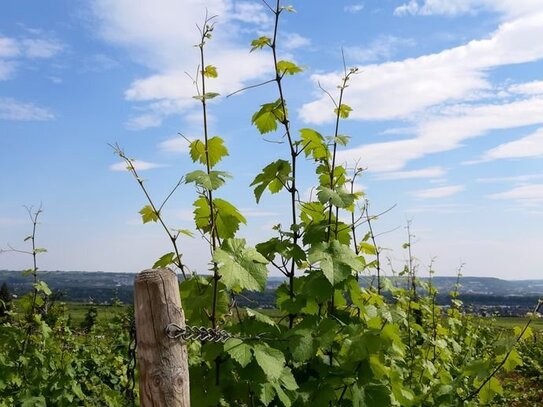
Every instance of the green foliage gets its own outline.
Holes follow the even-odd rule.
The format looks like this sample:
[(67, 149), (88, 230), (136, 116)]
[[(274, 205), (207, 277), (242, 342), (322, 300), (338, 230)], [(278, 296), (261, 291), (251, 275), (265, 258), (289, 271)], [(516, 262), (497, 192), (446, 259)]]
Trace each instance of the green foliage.
[(151, 205), (146, 205), (138, 212), (141, 214), (143, 223), (153, 222), (157, 222), (159, 218), (159, 214), (155, 211)]
[(190, 145), (190, 153), (191, 157), (194, 162), (199, 162), (205, 165), (209, 157), (209, 164), (211, 169), (226, 156), (228, 155), (228, 150), (224, 145), (224, 141), (219, 137), (213, 137), (208, 140), (207, 145), (207, 149), (205, 143), (200, 140), (194, 140)]
[(278, 192), (286, 186), (291, 174), (291, 167), (289, 162), (284, 160), (278, 160), (266, 166), (263, 170), (254, 180), (251, 184), (251, 186), (256, 186), (254, 193), (258, 204), (262, 195), (266, 188), (273, 194)]
[[(213, 215), (215, 232), (219, 238), (232, 238), (239, 228), (240, 224), (245, 224), (246, 220), (236, 207), (222, 199), (217, 198), (213, 200), (213, 207), (214, 211)], [(210, 221), (211, 215), (211, 207), (207, 198), (202, 196), (196, 200), (193, 204), (195, 208), (194, 213), (196, 227), (206, 233), (210, 233), (213, 229), (212, 225)]]
[(244, 290), (263, 291), (267, 280), (267, 270), (266, 265), (269, 261), (265, 258), (253, 248), (249, 248), (245, 246), (245, 239), (226, 239), (223, 243), (220, 248), (216, 250), (213, 256), (213, 261), (219, 264), (219, 271), (222, 281), (228, 289), (238, 292)]
[(272, 103), (263, 104), (258, 112), (254, 113), (252, 117), (252, 122), (257, 128), (261, 134), (265, 134), (277, 130), (278, 124), (284, 122), (285, 118), (283, 104), (283, 102), (279, 99)]
[(303, 69), (292, 62), (283, 60), (277, 62), (277, 71), (281, 76), (288, 75), (294, 75), (303, 71)]

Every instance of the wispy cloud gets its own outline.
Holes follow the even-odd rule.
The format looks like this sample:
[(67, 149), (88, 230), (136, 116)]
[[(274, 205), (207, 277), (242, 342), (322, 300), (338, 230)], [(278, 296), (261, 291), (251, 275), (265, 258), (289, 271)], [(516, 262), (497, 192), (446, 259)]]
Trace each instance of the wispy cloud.
[(479, 178), (475, 179), (475, 182), (482, 183), (502, 183), (506, 182), (517, 183), (525, 183), (534, 180), (539, 179), (543, 179), (543, 175), (541, 172), (537, 174), (528, 174), (515, 176), (497, 177), (487, 177)]
[(394, 14), (398, 16), (413, 15), (427, 15), (425, 16), (437, 15), (456, 16), (466, 14), (476, 14), (482, 10), (493, 11), (512, 16), (516, 16), (532, 12), (536, 9), (542, 10), (542, 3), (538, 0), (438, 0), (411, 0), (399, 6), (395, 9)]
[(520, 139), (499, 145), (485, 152), (481, 161), (487, 161), (501, 159), (524, 158), (528, 158), (543, 157), (543, 128), (540, 128), (528, 136), (520, 138)]
[[(156, 168), (165, 167), (166, 166), (162, 164), (150, 163), (152, 162), (141, 161), (137, 160), (139, 161), (133, 161), (133, 164), (136, 170), (141, 171), (142, 171), (148, 170)], [(115, 164), (110, 165), (109, 170), (119, 172), (124, 171), (128, 171), (126, 163), (123, 161), (124, 162), (119, 162)]]
[(11, 79), (15, 74), (18, 68), (24, 65), (26, 61), (38, 59), (48, 59), (53, 57), (60, 53), (65, 47), (63, 43), (56, 39), (45, 36), (39, 30), (34, 33), (35, 37), (4, 37), (0, 36), (0, 81)]
[(361, 12), (364, 8), (364, 3), (360, 2), (361, 3), (356, 3), (344, 6), (344, 11), (350, 13), (357, 13)]
[(165, 140), (158, 144), (158, 148), (162, 151), (170, 153), (187, 153), (189, 150), (189, 142), (180, 136), (178, 136)]
[(346, 56), (355, 63), (362, 63), (373, 62), (381, 60), (390, 60), (398, 49), (405, 47), (413, 47), (416, 43), (413, 39), (396, 37), (397, 36), (384, 35), (379, 37), (366, 46), (355, 46), (345, 47)]
[(543, 95), (543, 81), (531, 81), (533, 82), (522, 83), (513, 85), (508, 88), (508, 91), (513, 93), (527, 95)]
[(40, 121), (51, 120), (55, 118), (54, 114), (49, 110), (31, 103), (23, 102), (10, 98), (0, 98), (0, 120), (27, 121)]
[(283, 39), (283, 47), (287, 50), (292, 50), (305, 47), (309, 47), (311, 44), (311, 40), (297, 33), (285, 33), (282, 35)]
[(192, 97), (196, 92), (193, 83), (184, 72), (194, 72), (199, 63), (194, 44), (198, 43), (198, 34), (195, 25), (201, 24), (207, 8), (210, 15), (218, 15), (217, 23), (221, 26), (214, 34), (213, 40), (208, 43), (209, 63), (218, 67), (219, 78), (208, 81), (209, 90), (224, 95), (242, 88), (247, 81), (253, 81), (270, 72), (269, 56), (262, 53), (249, 53), (246, 43), (239, 43), (239, 32), (246, 29), (251, 30), (264, 27), (270, 22), (270, 16), (262, 5), (251, 2), (232, 2), (224, 0), (210, 0), (201, 5), (189, 0), (164, 0), (159, 8), (153, 1), (107, 0), (94, 0), (94, 13), (98, 20), (100, 35), (109, 42), (120, 46), (129, 51), (135, 60), (151, 70), (152, 75), (136, 79), (125, 92), (125, 98), (129, 101), (139, 103), (137, 116), (130, 119), (127, 124), (130, 129), (141, 129), (160, 125), (166, 117), (173, 114), (182, 115), (189, 114), (197, 103)]
[(464, 190), (466, 188), (462, 185), (453, 185), (449, 186), (420, 190), (413, 192), (413, 196), (419, 199), (432, 199), (448, 197), (456, 194)]
[(442, 167), (429, 167), (423, 169), (404, 171), (397, 171), (381, 173), (376, 174), (376, 178), (384, 180), (398, 180), (411, 179), (430, 178), (434, 178), (441, 177), (447, 173)]
[[(529, 15), (503, 24), (487, 38), (472, 41), (467, 44), (432, 54), (396, 62), (364, 66), (363, 73), (352, 80), (347, 95), (353, 110), (350, 118), (360, 120), (386, 120), (403, 119), (412, 120), (429, 108), (446, 103), (469, 100), (481, 92), (494, 88), (487, 78), (489, 69), (507, 65), (531, 62), (543, 59), (543, 42), (534, 43), (531, 39), (543, 37), (543, 12)], [(318, 124), (334, 121), (333, 106), (327, 95), (322, 95), (318, 99), (303, 106), (300, 111), (301, 118), (307, 122)], [(320, 83), (323, 87), (332, 89), (340, 82), (341, 72), (311, 75), (311, 80), (316, 84)]]
[(473, 206), (464, 204), (455, 204), (440, 204), (424, 205), (411, 208), (406, 210), (406, 212), (411, 213), (436, 213), (447, 214), (462, 213), (466, 213), (473, 209)]
[(487, 197), (491, 199), (498, 200), (512, 200), (524, 205), (532, 206), (535, 205), (543, 204), (543, 184), (530, 184), (532, 185), (527, 185), (516, 187), (506, 191), (498, 193), (488, 195)]
[(276, 217), (276, 218), (280, 216), (280, 213), (271, 211), (260, 210), (255, 208), (241, 208), (240, 210), (242, 214), (246, 217), (250, 217), (254, 218), (256, 217), (261, 218), (261, 217), (265, 218), (270, 217)]
[(460, 147), (463, 141), (486, 134), (491, 130), (516, 128), (524, 126), (543, 123), (543, 98), (535, 97), (527, 99), (500, 104), (456, 105), (442, 114), (429, 115), (418, 124), (417, 137), (408, 139), (364, 145), (342, 151), (337, 155), (342, 161), (353, 162), (364, 156), (364, 165), (368, 166), (369, 170), (379, 172), (401, 170), (409, 161), (421, 158), (429, 154), (433, 154), (452, 150)]

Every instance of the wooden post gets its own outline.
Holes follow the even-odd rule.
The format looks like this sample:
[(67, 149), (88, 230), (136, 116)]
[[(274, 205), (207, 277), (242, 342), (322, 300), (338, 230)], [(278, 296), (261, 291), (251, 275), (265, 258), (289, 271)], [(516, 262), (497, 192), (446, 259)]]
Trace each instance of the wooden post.
[(185, 345), (181, 339), (171, 339), (166, 334), (166, 327), (172, 322), (184, 328), (185, 324), (184, 312), (182, 308), (177, 277), (170, 269), (158, 269), (144, 270), (135, 277), (135, 313), (137, 348), (137, 357), (139, 368), (139, 378), (140, 402), (142, 407), (190, 407), (189, 378), (187, 350)]

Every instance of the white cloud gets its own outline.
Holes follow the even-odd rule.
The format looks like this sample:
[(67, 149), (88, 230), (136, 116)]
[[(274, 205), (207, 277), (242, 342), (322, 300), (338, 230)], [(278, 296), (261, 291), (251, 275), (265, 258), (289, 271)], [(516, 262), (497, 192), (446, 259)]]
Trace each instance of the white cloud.
[(525, 183), (532, 180), (539, 179), (543, 179), (543, 174), (539, 173), (540, 174), (528, 174), (515, 176), (499, 177), (489, 177), (477, 178), (475, 181), (479, 183), (502, 183), (506, 182), (519, 183)]
[(94, 0), (94, 11), (100, 22), (100, 33), (108, 41), (127, 48), (136, 60), (151, 69), (154, 74), (135, 80), (125, 92), (126, 100), (146, 103), (142, 120), (131, 119), (133, 129), (159, 125), (167, 115), (189, 113), (196, 103), (192, 98), (196, 91), (192, 82), (184, 72), (195, 74), (199, 61), (198, 50), (193, 46), (199, 42), (196, 24), (201, 25), (207, 8), (210, 15), (218, 15), (217, 27), (213, 33), (213, 38), (207, 45), (207, 63), (217, 66), (220, 78), (208, 81), (209, 90), (225, 95), (243, 87), (247, 81), (253, 81), (272, 71), (268, 54), (255, 52), (250, 53), (246, 43), (238, 45), (240, 29), (260, 27), (268, 25), (269, 16), (261, 5), (247, 2), (234, 3), (229, 0), (210, 0), (204, 4), (199, 0), (170, 0), (133, 2), (129, 0)]
[(57, 55), (65, 46), (59, 41), (46, 38), (25, 38), (21, 39), (17, 38), (0, 37), (0, 81), (6, 80), (10, 79), (24, 60), (40, 58), (47, 59)]
[(543, 123), (543, 98), (533, 98), (501, 104), (473, 105), (457, 105), (447, 110), (447, 114), (434, 114), (423, 120), (418, 124), (417, 137), (403, 140), (369, 144), (338, 152), (338, 158), (343, 161), (352, 162), (362, 159), (362, 163), (371, 171), (381, 172), (401, 170), (409, 161), (428, 155), (447, 151), (460, 147), (464, 140), (484, 135), (491, 130), (512, 128)]
[(4, 61), (0, 59), (0, 81), (9, 79), (12, 75), (15, 70), (16, 64), (12, 61)]
[(482, 159), (484, 161), (500, 159), (543, 157), (543, 128), (541, 128), (527, 136), (514, 141), (502, 144), (485, 152)]
[(416, 170), (404, 171), (400, 171), (380, 173), (377, 176), (378, 179), (389, 180), (418, 179), (423, 178), (432, 178), (441, 177), (447, 172), (441, 167), (430, 167)]
[(513, 93), (525, 95), (543, 95), (543, 81), (531, 81), (533, 82), (522, 83), (513, 85), (508, 88), (508, 91)]
[[(353, 78), (346, 96), (354, 110), (351, 117), (360, 120), (414, 119), (413, 115), (421, 112), (430, 107), (448, 102), (463, 100), (475, 96), (480, 92), (492, 89), (492, 85), (487, 81), (488, 69), (500, 66), (530, 62), (543, 59), (543, 42), (534, 42), (533, 38), (543, 37), (543, 12), (502, 24), (489, 38), (471, 41), (467, 44), (437, 53), (401, 61), (366, 66), (362, 67), (362, 73)], [(319, 124), (334, 121), (333, 108), (327, 95), (320, 94), (318, 99), (303, 106), (300, 111), (300, 116), (304, 121)], [(334, 89), (340, 81), (341, 72), (312, 75), (311, 79), (315, 84), (320, 83), (326, 88)]]
[(125, 128), (132, 130), (143, 130), (148, 128), (157, 127), (161, 126), (162, 120), (162, 114), (153, 114), (144, 114), (130, 118), (125, 123)]
[(288, 50), (292, 50), (300, 48), (307, 47), (311, 45), (311, 40), (305, 37), (304, 37), (297, 33), (284, 33), (282, 36), (282, 42), (281, 44), (284, 49)]
[(364, 5), (361, 1), (360, 3), (356, 3), (344, 6), (344, 11), (350, 13), (357, 13), (361, 12), (364, 8)]
[(416, 198), (423, 199), (433, 199), (447, 197), (454, 195), (464, 190), (466, 188), (461, 185), (452, 185), (454, 186), (449, 186), (419, 190), (412, 193)]
[(12, 58), (18, 56), (20, 52), (19, 46), (16, 40), (6, 37), (0, 37), (0, 58)]
[(56, 40), (51, 39), (37, 38), (29, 38), (21, 40), (21, 46), (24, 53), (27, 58), (32, 59), (37, 58), (41, 59), (45, 59), (50, 58), (58, 54), (64, 47), (62, 43)]
[(472, 208), (472, 206), (461, 204), (434, 204), (432, 205), (425, 205), (419, 206), (406, 210), (406, 212), (411, 213), (428, 213), (430, 212), (435, 213), (448, 214), (465, 213), (469, 212)]
[[(140, 160), (136, 161), (133, 161), (133, 164), (136, 170), (141, 171), (149, 170), (152, 169), (157, 168), (164, 167), (165, 165), (148, 162), (144, 161), (138, 161)], [(109, 169), (112, 171), (120, 172), (121, 171), (127, 171), (127, 167), (126, 163), (123, 161), (115, 164), (110, 165)]]
[(41, 121), (54, 119), (54, 114), (45, 108), (37, 106), (32, 103), (23, 102), (10, 98), (0, 98), (0, 120), (27, 121)]
[(389, 60), (398, 49), (404, 47), (411, 47), (415, 45), (415, 41), (413, 39), (397, 37), (389, 35), (384, 35), (379, 37), (366, 46), (353, 46), (345, 48), (345, 55), (355, 63), (365, 63), (380, 60)]
[(413, 15), (437, 15), (456, 16), (464, 14), (476, 14), (483, 10), (496, 12), (510, 16), (517, 16), (543, 10), (543, 6), (540, 0), (421, 0), (412, 0), (403, 4), (395, 9), (394, 14), (398, 16)]
[(249, 2), (241, 2), (239, 1), (233, 4), (233, 13), (231, 17), (233, 20), (237, 20), (245, 23), (249, 23), (265, 27), (270, 26), (273, 22), (272, 18), (265, 6), (259, 3)]
[(253, 208), (241, 208), (240, 211), (245, 217), (253, 217), (251, 218), (260, 217), (274, 217), (278, 218), (281, 214), (277, 212), (269, 211), (265, 211)]
[(180, 136), (174, 137), (161, 142), (158, 146), (159, 149), (165, 152), (174, 153), (187, 153), (189, 150), (189, 142)]
[(492, 194), (487, 196), (488, 198), (498, 200), (508, 200), (515, 201), (521, 204), (528, 205), (534, 205), (543, 204), (543, 184), (530, 184), (532, 185), (527, 185), (516, 187), (504, 192)]

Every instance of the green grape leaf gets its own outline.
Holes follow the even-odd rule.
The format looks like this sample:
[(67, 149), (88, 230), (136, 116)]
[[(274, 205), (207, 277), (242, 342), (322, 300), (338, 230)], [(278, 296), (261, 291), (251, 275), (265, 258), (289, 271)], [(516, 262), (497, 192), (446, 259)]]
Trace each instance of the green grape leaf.
[(339, 208), (347, 208), (353, 204), (356, 196), (343, 189), (333, 189), (321, 185), (318, 187), (318, 191), (317, 195), (320, 202), (324, 204), (329, 202), (333, 205)]
[[(241, 223), (246, 224), (246, 220), (237, 209), (236, 207), (224, 200), (218, 198), (213, 200), (216, 226), (216, 232), (221, 239), (232, 238), (238, 230)], [(211, 210), (208, 202), (206, 198), (202, 196), (194, 202), (195, 209), (194, 211), (196, 227), (204, 232), (208, 233), (211, 232), (211, 225), (210, 220)]]
[(252, 49), (251, 47), (251, 52), (255, 51), (255, 50), (264, 48), (266, 46), (271, 46), (271, 38), (264, 36), (262, 36), (257, 39), (253, 40), (251, 43)]
[(273, 319), (266, 315), (256, 311), (249, 308), (246, 308), (246, 312), (248, 317), (253, 317), (258, 321), (271, 326), (276, 327), (277, 325)]
[(257, 112), (253, 114), (252, 118), (252, 122), (258, 129), (261, 134), (263, 134), (277, 130), (278, 122), (284, 122), (284, 114), (282, 104), (280, 98), (274, 102), (261, 105), (261, 109)]
[(171, 230), (174, 232), (179, 233), (177, 234), (182, 234), (189, 237), (194, 237), (194, 233), (190, 230), (186, 229), (176, 229), (172, 228)]
[(209, 174), (204, 171), (200, 170), (196, 170), (185, 175), (185, 183), (193, 183), (204, 188), (208, 190), (215, 190), (222, 186), (225, 182), (225, 178), (231, 178), (230, 174), (220, 171), (210, 171)]
[(275, 391), (273, 386), (269, 383), (261, 383), (260, 386), (259, 398), (262, 403), (266, 406), (267, 406), (272, 402), (275, 397)]
[(314, 342), (311, 329), (298, 329), (293, 335), (289, 337), (289, 348), (292, 354), (293, 360), (297, 362), (304, 362), (308, 360), (315, 355)]
[[(198, 276), (182, 281), (179, 286), (181, 298), (187, 323), (198, 326), (209, 326), (210, 323), (209, 318), (213, 301), (213, 295), (214, 289), (209, 277), (207, 278)], [(229, 295), (224, 285), (219, 280), (217, 292), (217, 300), (216, 315), (219, 319), (228, 312), (229, 304)]]
[(385, 385), (379, 384), (369, 384), (364, 387), (364, 401), (366, 406), (372, 406), (387, 407), (392, 405), (390, 391)]
[(283, 353), (279, 350), (271, 348), (269, 346), (262, 344), (254, 345), (254, 355), (257, 362), (265, 374), (267, 378), (271, 381), (277, 381), (282, 376), (283, 370), (285, 363), (285, 359)]
[(341, 104), (339, 107), (334, 109), (334, 113), (344, 119), (348, 118), (353, 109), (349, 106), (345, 104)]
[(259, 291), (264, 291), (268, 272), (266, 265), (268, 261), (252, 247), (245, 247), (246, 243), (245, 239), (226, 239), (213, 255), (213, 261), (219, 264), (219, 272), (221, 276), (221, 281), (230, 289), (236, 292), (244, 290)]
[(340, 145), (345, 146), (347, 145), (350, 139), (350, 137), (345, 135), (339, 135), (334, 138), (334, 142), (335, 142)]
[[(496, 377), (492, 377), (482, 388), (478, 394), (478, 399), (482, 404), (486, 404), (492, 400), (496, 395), (503, 395), (503, 389), (500, 382)], [(476, 379), (474, 382), (475, 387), (480, 385)]]
[(358, 248), (361, 253), (366, 254), (372, 255), (376, 255), (377, 251), (375, 246), (364, 241), (362, 241), (359, 245), (359, 247)]
[(309, 251), (308, 259), (311, 264), (319, 263), (320, 268), (325, 276), (331, 284), (335, 285), (345, 280), (351, 275), (353, 271), (359, 271), (363, 268), (363, 264), (353, 251), (347, 245), (341, 244), (338, 240), (334, 240), (329, 243), (321, 242), (312, 246)]
[(217, 68), (216, 67), (211, 65), (207, 65), (203, 71), (203, 75), (208, 78), (217, 78), (218, 76)]
[[(228, 150), (224, 145), (224, 141), (219, 137), (216, 136), (208, 139), (207, 147), (209, 160), (209, 165), (212, 169), (223, 157), (228, 155)], [(190, 145), (190, 153), (191, 157), (194, 162), (198, 161), (206, 166), (207, 161), (206, 152), (206, 148), (205, 143), (200, 140), (194, 140)]]
[(157, 222), (159, 218), (158, 214), (154, 210), (151, 205), (146, 205), (146, 206), (142, 208), (139, 212), (141, 214), (142, 218), (144, 224), (150, 222)]
[(152, 268), (163, 268), (167, 267), (172, 264), (176, 261), (176, 256), (174, 252), (169, 252), (160, 257), (153, 265)]
[(251, 346), (246, 344), (241, 340), (236, 338), (228, 339), (224, 346), (224, 351), (227, 353), (237, 362), (243, 367), (247, 366), (251, 362), (253, 358), (251, 350)]
[[(513, 348), (510, 353), (505, 362), (503, 366), (505, 371), (510, 372), (514, 370), (517, 366), (522, 366), (523, 362), (522, 358), (516, 349)], [(496, 358), (498, 362), (502, 360), (507, 355), (501, 355)]]
[(293, 391), (298, 389), (298, 385), (293, 375), (291, 370), (287, 367), (285, 367), (282, 372), (282, 374), (280, 378), (280, 382), (281, 384), (285, 389)]
[(300, 130), (301, 142), (302, 147), (306, 157), (311, 156), (316, 160), (320, 160), (325, 159), (329, 157), (330, 153), (328, 149), (323, 136), (315, 130), (306, 128)]
[(220, 96), (220, 94), (215, 92), (207, 92), (203, 95), (196, 95), (192, 98), (200, 101), (210, 100), (215, 98), (218, 96)]
[(303, 71), (303, 69), (292, 62), (283, 60), (277, 62), (277, 70), (280, 76), (289, 75), (293, 75), (297, 73), (299, 73)]
[(289, 162), (284, 160), (278, 160), (266, 166), (263, 170), (253, 181), (250, 186), (257, 186), (254, 190), (257, 204), (258, 203), (264, 191), (265, 191), (267, 187), (272, 194), (279, 192), (286, 184), (286, 182), (290, 179), (291, 167)]
[(48, 296), (52, 294), (52, 292), (46, 282), (40, 280), (36, 283), (33, 284), (34, 289), (38, 292), (42, 292), (46, 295)]

